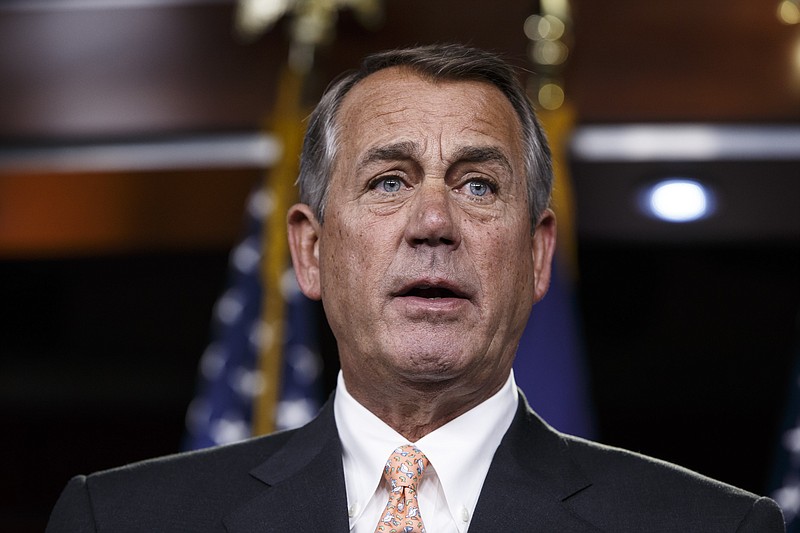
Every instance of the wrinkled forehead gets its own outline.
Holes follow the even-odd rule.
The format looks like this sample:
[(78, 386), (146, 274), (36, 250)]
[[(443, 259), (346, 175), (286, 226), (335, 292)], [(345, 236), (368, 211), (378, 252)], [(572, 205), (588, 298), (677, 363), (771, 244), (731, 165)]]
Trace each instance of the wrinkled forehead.
[[(497, 87), (488, 81), (472, 79), (436, 78), (406, 66), (397, 66), (380, 70), (361, 79), (347, 92), (339, 106), (336, 118), (346, 125), (354, 112), (368, 115), (370, 111), (380, 113), (387, 109), (404, 107), (409, 108), (420, 107), (430, 103), (443, 107), (449, 104), (458, 103), (482, 107), (486, 111), (513, 116), (513, 123), (520, 125), (519, 117), (505, 94)], [(465, 106), (464, 111), (470, 111)]]
[(352, 158), (376, 145), (408, 141), (424, 144), (433, 140), (443, 143), (459, 142), (493, 146), (508, 152), (509, 159), (520, 159), (522, 152), (522, 127), (513, 106), (499, 88), (486, 81), (472, 80), (433, 79), (406, 67), (391, 67), (372, 74), (357, 83), (343, 99), (336, 116), (338, 135), (338, 154), (346, 158)]

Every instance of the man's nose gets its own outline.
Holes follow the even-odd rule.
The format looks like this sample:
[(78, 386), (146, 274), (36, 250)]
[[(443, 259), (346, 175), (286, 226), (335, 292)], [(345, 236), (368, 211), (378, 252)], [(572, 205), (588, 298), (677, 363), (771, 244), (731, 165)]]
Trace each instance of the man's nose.
[(443, 180), (434, 180), (420, 185), (410, 206), (409, 218), (405, 231), (405, 238), (409, 245), (416, 247), (421, 245), (458, 247), (461, 241), (460, 228), (454, 214), (455, 207), (449, 189)]

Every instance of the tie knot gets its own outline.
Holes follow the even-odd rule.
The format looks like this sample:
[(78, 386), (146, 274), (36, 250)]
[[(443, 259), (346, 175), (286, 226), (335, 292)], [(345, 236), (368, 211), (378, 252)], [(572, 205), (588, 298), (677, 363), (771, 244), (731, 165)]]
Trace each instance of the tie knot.
[(411, 445), (404, 445), (394, 450), (388, 460), (384, 469), (384, 477), (393, 489), (397, 487), (416, 487), (424, 471), (428, 464), (428, 460), (424, 454), (415, 446)]

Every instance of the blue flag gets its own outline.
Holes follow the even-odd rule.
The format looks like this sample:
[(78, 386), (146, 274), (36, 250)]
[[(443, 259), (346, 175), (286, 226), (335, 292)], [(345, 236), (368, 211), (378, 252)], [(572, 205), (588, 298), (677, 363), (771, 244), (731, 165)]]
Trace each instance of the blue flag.
[(593, 438), (595, 434), (583, 345), (575, 292), (572, 284), (555, 259), (550, 287), (545, 297), (535, 305), (519, 346), (514, 366), (517, 385), (524, 391), (533, 409), (546, 421), (558, 430), (586, 438)]

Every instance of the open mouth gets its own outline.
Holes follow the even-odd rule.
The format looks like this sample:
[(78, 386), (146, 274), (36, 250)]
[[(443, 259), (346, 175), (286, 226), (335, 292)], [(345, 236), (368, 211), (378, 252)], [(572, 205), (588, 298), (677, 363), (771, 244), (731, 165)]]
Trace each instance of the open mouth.
[(453, 291), (447, 288), (435, 287), (416, 287), (407, 292), (404, 296), (412, 296), (430, 299), (453, 298), (460, 297)]
[(466, 295), (454, 289), (443, 286), (436, 286), (424, 284), (412, 286), (398, 293), (397, 296), (404, 297), (415, 297), (429, 299), (460, 298), (466, 298)]

